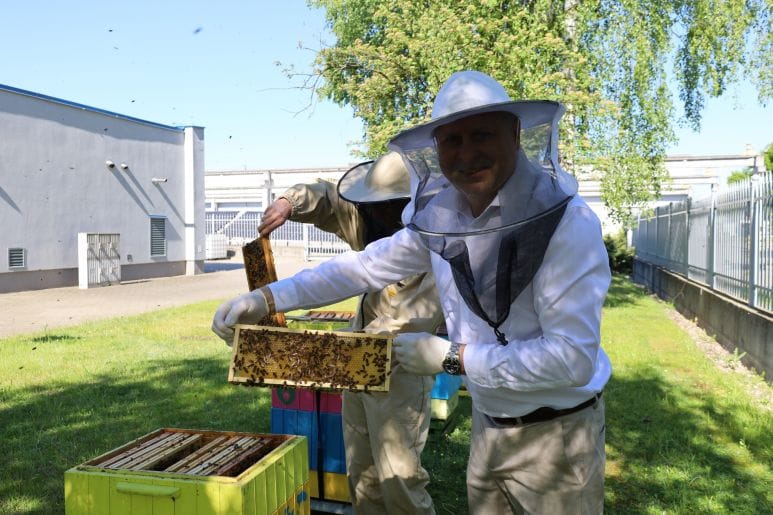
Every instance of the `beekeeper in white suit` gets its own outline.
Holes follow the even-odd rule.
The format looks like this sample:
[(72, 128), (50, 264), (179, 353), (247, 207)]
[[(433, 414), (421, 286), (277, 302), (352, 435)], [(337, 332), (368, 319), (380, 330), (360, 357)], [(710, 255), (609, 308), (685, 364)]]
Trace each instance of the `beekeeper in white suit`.
[(471, 445), (467, 472), (468, 506), (473, 514), (520, 513), (601, 513), (603, 509), (604, 447), (605, 431), (602, 392), (611, 374), (611, 365), (599, 342), (601, 309), (611, 278), (599, 220), (577, 193), (577, 182), (559, 167), (557, 150), (558, 124), (564, 108), (558, 103), (547, 101), (512, 101), (502, 86), (492, 78), (475, 70), (454, 73), (437, 92), (430, 121), (398, 134), (388, 146), (401, 154), (412, 175), (412, 200), (403, 215), (408, 227), (355, 253), (349, 253), (220, 305), (213, 319), (213, 330), (224, 339), (232, 338), (235, 323), (255, 321), (271, 311), (326, 304), (365, 291), (377, 290), (410, 274), (433, 270), (450, 340), (423, 333), (401, 334), (394, 339), (399, 367), (418, 375), (445, 372), (462, 375), (473, 402)]

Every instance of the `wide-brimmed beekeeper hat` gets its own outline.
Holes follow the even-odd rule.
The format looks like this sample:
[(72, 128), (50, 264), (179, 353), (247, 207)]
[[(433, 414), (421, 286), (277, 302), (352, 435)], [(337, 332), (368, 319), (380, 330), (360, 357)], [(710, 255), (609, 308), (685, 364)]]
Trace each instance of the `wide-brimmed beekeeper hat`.
[(563, 106), (558, 102), (542, 100), (513, 101), (502, 85), (490, 76), (478, 71), (463, 71), (455, 73), (447, 80), (439, 91), (434, 102), (430, 121), (402, 131), (390, 141), (389, 148), (396, 150), (407, 150), (427, 147), (434, 144), (433, 133), (438, 127), (468, 116), (491, 112), (509, 112), (519, 119), (522, 130), (545, 124), (551, 124), (555, 118), (560, 119), (564, 111)]
[(408, 199), (411, 193), (409, 173), (400, 155), (395, 152), (390, 152), (375, 161), (370, 161), (358, 164), (346, 172), (338, 182), (338, 193), (343, 199), (353, 203), (373, 203), (399, 199)]
[(468, 234), (456, 220), (454, 209), (446, 208), (454, 203), (448, 198), (454, 195), (453, 188), (440, 169), (434, 134), (437, 128), (464, 118), (485, 113), (500, 112), (510, 113), (518, 119), (520, 134), (516, 171), (498, 192), (503, 215), (486, 227), (486, 231), (505, 229), (527, 222), (552, 210), (577, 192), (577, 181), (560, 168), (558, 156), (558, 138), (559, 122), (564, 112), (562, 103), (546, 100), (513, 101), (499, 81), (479, 71), (462, 71), (453, 74), (439, 90), (434, 101), (430, 120), (401, 132), (388, 142), (388, 148), (402, 155), (411, 177), (411, 203), (404, 213), (404, 221), (408, 227), (425, 234), (446, 235)]

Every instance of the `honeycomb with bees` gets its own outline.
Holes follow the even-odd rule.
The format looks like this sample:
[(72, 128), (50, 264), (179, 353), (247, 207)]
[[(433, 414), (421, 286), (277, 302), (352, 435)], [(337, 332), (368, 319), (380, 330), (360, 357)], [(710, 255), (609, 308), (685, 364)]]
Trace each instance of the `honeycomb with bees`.
[(229, 382), (252, 386), (277, 385), (331, 390), (372, 391), (388, 391), (391, 366), (392, 336), (349, 332), (331, 332), (249, 325), (236, 325), (233, 350), (229, 374)]

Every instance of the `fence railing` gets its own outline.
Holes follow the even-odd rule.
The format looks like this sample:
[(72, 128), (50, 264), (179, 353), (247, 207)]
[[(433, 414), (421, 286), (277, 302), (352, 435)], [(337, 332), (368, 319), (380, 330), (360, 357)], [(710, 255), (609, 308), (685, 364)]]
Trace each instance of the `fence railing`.
[(632, 235), (637, 258), (666, 268), (762, 310), (773, 312), (773, 173), (764, 173), (720, 191), (714, 191), (709, 198), (683, 201), (656, 208), (653, 212), (639, 217), (638, 226)]
[[(305, 260), (329, 257), (346, 251), (350, 249), (349, 245), (335, 235), (321, 230), (310, 224), (289, 221), (272, 232), (270, 239), (277, 245), (302, 247)], [(229, 245), (240, 246), (258, 237), (257, 228), (263, 215), (260, 211), (236, 211), (206, 212), (205, 217), (206, 235), (221, 234), (227, 238)]]

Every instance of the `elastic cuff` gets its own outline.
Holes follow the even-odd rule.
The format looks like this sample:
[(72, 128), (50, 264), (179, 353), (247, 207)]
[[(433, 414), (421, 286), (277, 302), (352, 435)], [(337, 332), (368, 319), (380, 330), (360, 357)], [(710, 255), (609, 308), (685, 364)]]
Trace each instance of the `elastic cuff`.
[(297, 210), (297, 202), (293, 199), (288, 196), (282, 195), (277, 198), (278, 199), (283, 199), (287, 200), (291, 207), (291, 211), (290, 216)]
[(267, 305), (269, 315), (272, 315), (276, 313), (276, 310), (274, 297), (269, 287), (267, 286), (263, 286), (258, 289), (263, 295)]

